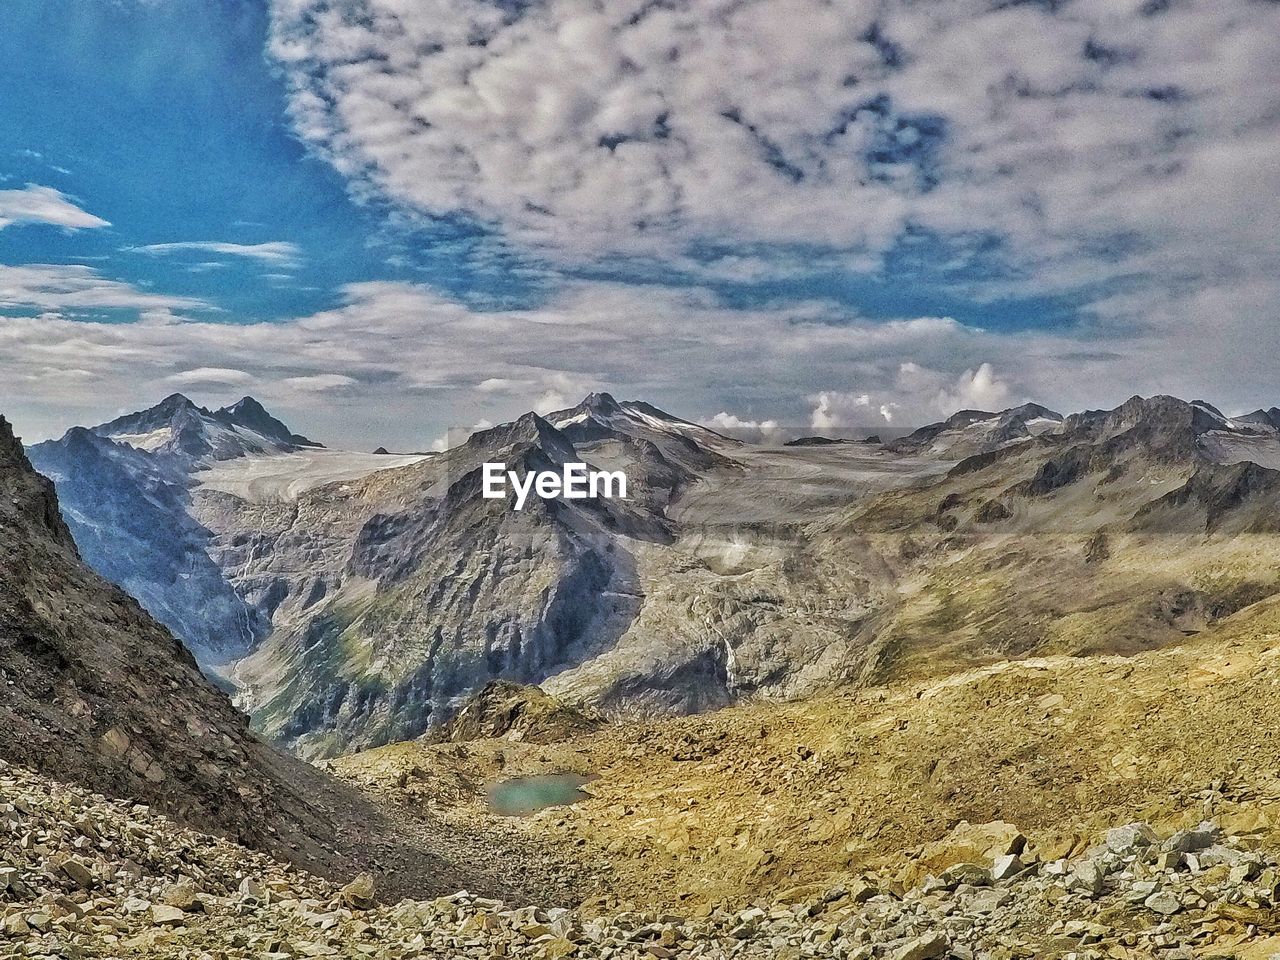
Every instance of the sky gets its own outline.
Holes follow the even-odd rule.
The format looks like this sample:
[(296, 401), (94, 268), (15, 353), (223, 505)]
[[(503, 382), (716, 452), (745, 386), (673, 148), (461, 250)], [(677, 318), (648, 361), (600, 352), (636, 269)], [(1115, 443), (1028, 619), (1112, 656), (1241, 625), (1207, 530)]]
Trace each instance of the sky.
[(918, 425), (966, 407), (999, 408), (1032, 399), (1064, 411), (1113, 405), (1138, 392), (1209, 399), (1231, 413), (1280, 404), (1280, 57), (1280, 4), (1266, 0), (609, 0), (9, 0), (0, 40), (0, 410), (30, 442), (150, 404), (177, 390), (212, 406), (252, 393), (298, 430), (332, 445), (421, 449), (452, 430), (567, 406), (600, 389), (743, 433)]

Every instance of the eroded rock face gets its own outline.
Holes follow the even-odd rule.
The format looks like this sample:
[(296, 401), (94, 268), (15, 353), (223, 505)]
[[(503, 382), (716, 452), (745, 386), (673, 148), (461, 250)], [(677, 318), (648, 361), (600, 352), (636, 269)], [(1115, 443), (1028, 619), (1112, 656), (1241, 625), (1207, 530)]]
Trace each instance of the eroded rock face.
[(536, 743), (556, 742), (577, 734), (590, 732), (601, 727), (600, 719), (568, 705), (536, 687), (498, 680), (490, 682), (476, 694), (445, 724), (434, 731), (431, 739), (436, 742), (464, 742), (483, 739), (500, 738)]
[(7, 422), (0, 418), (0, 730), (0, 756), (108, 794), (147, 800), (181, 818), (240, 837), (249, 844), (272, 845), (271, 829), (317, 836), (325, 832), (323, 819), (300, 794), (305, 777), (294, 787), (280, 767), (294, 764), (273, 756), (250, 734), (246, 717), (203, 677), (192, 655), (129, 596), (86, 568), (60, 515), (52, 483), (34, 472)]
[[(481, 464), (497, 461), (520, 473), (558, 469), (580, 457), (572, 444), (541, 417), (532, 416), (478, 435), (462, 447), (420, 465), (372, 478), (340, 495), (327, 488), (298, 499), (297, 516), (320, 511), (332, 522), (289, 525), (272, 542), (259, 541), (241, 569), (246, 579), (279, 569), (282, 597), (272, 638), (236, 669), (244, 701), (264, 731), (309, 755), (415, 737), (451, 715), (464, 698), (495, 678), (531, 683), (607, 644), (634, 612), (634, 599), (615, 589), (631, 570), (630, 543), (668, 540), (669, 527), (659, 514), (627, 502), (530, 500), (522, 511), (481, 496)], [(318, 528), (336, 547), (318, 552), (313, 563), (302, 558)], [(233, 519), (223, 536), (232, 537), (242, 521)]]

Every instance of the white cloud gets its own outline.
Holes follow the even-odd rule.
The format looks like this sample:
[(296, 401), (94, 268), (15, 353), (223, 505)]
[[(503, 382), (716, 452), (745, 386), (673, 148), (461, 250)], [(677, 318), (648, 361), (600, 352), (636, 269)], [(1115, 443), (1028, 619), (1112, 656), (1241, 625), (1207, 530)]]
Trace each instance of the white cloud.
[[(912, 361), (899, 362), (895, 375), (886, 370), (874, 392), (843, 392), (836, 390), (822, 391), (809, 397), (811, 403), (810, 426), (817, 430), (874, 429), (879, 421), (886, 425), (917, 426), (952, 414), (961, 409), (1001, 410), (1011, 405), (1012, 386), (998, 376), (992, 363), (984, 361), (957, 374), (942, 364), (942, 350), (932, 360), (940, 369)], [(989, 349), (1000, 349), (1000, 343), (994, 338), (984, 338)]]
[(53, 188), (28, 183), (24, 189), (0, 190), (0, 229), (16, 224), (47, 224), (73, 230), (109, 227), (109, 222), (83, 210), (66, 195)]
[(232, 386), (253, 384), (254, 376), (242, 370), (213, 367), (201, 367), (173, 374), (165, 378), (166, 383), (183, 386)]
[(849, 393), (837, 391), (823, 391), (809, 399), (815, 404), (810, 416), (810, 424), (812, 428), (821, 430), (857, 426), (864, 426), (870, 421), (871, 395), (866, 393)]
[[(830, 246), (855, 255), (886, 250), (910, 222), (945, 231), (991, 231), (1010, 240), (1013, 259), (1055, 269), (1057, 282), (1069, 284), (1087, 263), (1118, 273), (1188, 255), (1199, 265), (1231, 265), (1242, 247), (1268, 242), (1280, 201), (1280, 152), (1275, 150), (1280, 70), (1270, 39), (1280, 33), (1280, 8), (1241, 0), (1171, 5), (1150, 16), (1138, 2), (1079, 0), (1056, 11), (1032, 4), (985, 5), (959, 0), (834, 5), (824, 0), (680, 0), (656, 5), (644, 0), (550, 0), (517, 8), (468, 0), (349, 0), (274, 0), (271, 48), (292, 81), (291, 111), (298, 130), (348, 176), (420, 211), (477, 215), (528, 241), (582, 258), (600, 250), (672, 253), (671, 241), (703, 238)], [(719, 269), (758, 271), (753, 258), (727, 258)], [(1098, 245), (1118, 241), (1130, 251), (1121, 258), (1098, 256)], [(1205, 232), (1217, 238), (1216, 249), (1204, 249)]]
[(961, 374), (953, 388), (940, 390), (936, 402), (937, 409), (945, 416), (962, 409), (973, 409), (997, 411), (1007, 406), (1010, 393), (1010, 387), (998, 378), (991, 364), (983, 362), (977, 369), (966, 370)]
[(160, 243), (128, 248), (133, 251), (156, 255), (186, 252), (192, 252), (250, 259), (271, 266), (288, 268), (299, 266), (302, 256), (300, 248), (291, 242), (278, 241), (250, 244), (210, 241), (183, 241), (179, 242)]
[[(635, 253), (676, 270), (700, 269), (708, 279), (748, 282), (822, 269), (874, 270), (911, 225), (963, 241), (953, 293), (980, 303), (1008, 296), (1059, 294), (1083, 303), (1081, 323), (1067, 338), (1113, 344), (1105, 350), (1061, 346), (1072, 359), (1055, 374), (1026, 369), (1065, 394), (1076, 390), (1060, 378), (1084, 375), (1112, 390), (1113, 353), (1162, 355), (1170, 337), (1205, 335), (1211, 372), (1164, 369), (1164, 380), (1228, 379), (1224, 370), (1254, 364), (1249, 343), (1272, 339), (1280, 309), (1280, 148), (1280, 64), (1272, 39), (1280, 33), (1280, 5), (1241, 1), (1160, 4), (1083, 0), (1060, 4), (992, 4), (953, 0), (831, 4), (828, 0), (615, 0), (558, 0), (516, 5), (461, 0), (273, 0), (271, 48), (291, 83), (291, 113), (298, 132), (363, 193), (374, 192), (409, 210), (476, 217), (561, 264)], [(964, 370), (1046, 340), (1024, 331), (1001, 338), (989, 353), (948, 362), (927, 408), (981, 387), (951, 383)], [(934, 319), (916, 322), (919, 341), (964, 337)], [(867, 336), (910, 344), (911, 327), (867, 325)], [(687, 256), (690, 244), (705, 240), (728, 248), (707, 265)], [(992, 257), (1007, 261), (1008, 272), (986, 271)], [(877, 367), (872, 380), (889, 387), (888, 371)], [(998, 252), (974, 254), (992, 237)], [(1255, 391), (1273, 381), (1260, 371)]]
[(772, 442), (780, 439), (781, 429), (779, 423), (773, 419), (758, 420), (740, 417), (727, 411), (722, 411), (708, 419), (702, 420), (702, 425), (721, 433), (750, 442)]
[[(172, 311), (140, 308), (151, 296), (87, 273), (74, 277), (94, 290), (92, 299), (132, 303), (140, 319), (118, 323), (73, 320), (71, 307), (48, 307), (40, 316), (0, 316), (0, 382), (9, 387), (4, 411), (25, 431), (56, 435), (71, 424), (103, 420), (103, 396), (115, 407), (139, 408), (157, 401), (157, 383), (207, 370), (236, 371), (236, 386), (261, 398), (301, 431), (327, 443), (363, 449), (373, 440), (396, 449), (423, 449), (452, 425), (502, 422), (533, 408), (564, 407), (599, 387), (621, 397), (645, 399), (684, 417), (720, 409), (722, 423), (777, 423), (782, 434), (846, 427), (916, 427), (951, 411), (941, 405), (987, 406), (1033, 398), (1064, 411), (1121, 402), (1132, 393), (1168, 392), (1209, 398), (1230, 409), (1274, 404), (1279, 398), (1254, 389), (1274, 381), (1274, 357), (1280, 354), (1280, 327), (1252, 333), (1231, 368), (1186, 363), (1221, 348), (1221, 332), (1208, 326), (1169, 340), (1114, 342), (1105, 350), (1087, 335), (993, 334), (934, 317), (885, 324), (864, 321), (830, 304), (810, 303), (785, 311), (726, 307), (704, 291), (585, 283), (569, 285), (534, 310), (479, 310), (445, 299), (424, 286), (380, 282), (349, 286), (341, 306), (290, 321), (238, 325), (194, 320), (175, 322)], [(737, 414), (733, 411), (768, 410), (768, 419)]]
[(487, 419), (481, 419), (469, 427), (452, 427), (430, 444), (430, 450), (434, 452), (443, 452), (464, 443), (474, 433), (492, 428), (495, 424)]
[(148, 293), (124, 282), (104, 277), (98, 270), (84, 265), (32, 264), (13, 266), (0, 264), (0, 308), (31, 308), (39, 310), (76, 312), (109, 309), (144, 311), (163, 311), (189, 309), (212, 309), (197, 299)]
[(349, 376), (329, 373), (321, 373), (302, 376), (287, 377), (282, 381), (286, 386), (308, 393), (325, 393), (343, 390), (357, 385), (359, 381)]

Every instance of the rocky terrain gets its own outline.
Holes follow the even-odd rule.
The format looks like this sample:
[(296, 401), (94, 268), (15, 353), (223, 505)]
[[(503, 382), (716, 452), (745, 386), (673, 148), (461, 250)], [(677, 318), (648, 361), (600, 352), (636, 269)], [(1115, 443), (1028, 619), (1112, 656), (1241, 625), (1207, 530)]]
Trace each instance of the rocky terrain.
[[(619, 536), (643, 565), (684, 556), (684, 574), (645, 594), (641, 612), (611, 648), (626, 650), (637, 624), (656, 623), (655, 650), (699, 618), (709, 635), (741, 629), (743, 658), (719, 677), (748, 676), (755, 641), (795, 623), (787, 651), (853, 617), (849, 596), (868, 598), (833, 667), (804, 698), (752, 698), (697, 716), (579, 710), (570, 669), (550, 675), (543, 691), (491, 680), (429, 736), (306, 766), (265, 749), (172, 636), (80, 562), (50, 485), (33, 474), (6, 426), (0, 427), (0, 709), (8, 734), (0, 744), (0, 955), (115, 957), (819, 957), (860, 958), (1205, 957), (1268, 958), (1280, 951), (1280, 748), (1271, 734), (1280, 706), (1280, 599), (1271, 588), (1274, 503), (1269, 467), (1224, 458), (1224, 447), (1266, 448), (1266, 431), (1237, 429), (1196, 405), (1147, 400), (951, 464), (857, 445), (817, 445), (799, 456), (831, 458), (820, 472), (786, 452), (717, 447), (734, 465), (715, 467), (659, 509), (591, 506), (539, 520), (581, 536), (584, 551)], [(430, 458), (339, 485), (383, 484), (388, 505), (406, 488), (396, 473), (434, 474), (440, 499), (409, 502), (359, 541), (412, 585), (425, 551), (456, 531), (492, 528), (463, 496), (477, 457), (577, 452), (551, 422), (529, 418), (450, 458)], [(489, 803), (494, 786), (546, 774), (580, 774), (584, 798), (525, 817), (501, 817)], [(728, 590), (758, 612), (738, 618), (732, 606), (678, 613), (678, 588), (723, 604)], [(732, 529), (704, 521), (734, 503), (744, 507)], [(857, 683), (825, 691), (822, 685), (852, 665)], [(760, 495), (786, 474), (790, 499)], [(1184, 578), (1200, 599), (1164, 592)], [(867, 492), (850, 504), (844, 488), (855, 481)], [(865, 580), (840, 582), (855, 561)], [(647, 620), (670, 603), (670, 620)]]
[[(805, 885), (762, 887), (732, 896), (679, 893), (671, 906), (657, 906), (670, 895), (651, 872), (652, 886), (634, 903), (612, 879), (602, 879), (599, 895), (574, 907), (500, 900), (461, 891), (432, 900), (387, 898), (372, 876), (337, 885), (222, 840), (185, 830), (142, 805), (113, 801), (0, 762), (0, 950), (6, 956), (154, 957), (286, 960), (293, 957), (452, 958), (650, 958), (815, 957), (905, 960), (992, 958), (1269, 958), (1280, 949), (1280, 870), (1268, 808), (1280, 801), (1277, 791), (1236, 805), (1226, 784), (1211, 783), (1177, 827), (1129, 821), (1055, 842), (1030, 838), (1009, 822), (958, 823), (934, 841), (877, 862), (851, 863)], [(846, 823), (821, 837), (825, 846), (848, 846), (860, 836)], [(668, 852), (652, 820), (636, 838), (658, 857)], [(774, 847), (754, 838), (747, 843), (761, 865), (777, 861)], [(673, 760), (703, 766), (714, 751), (704, 746)], [(668, 794), (663, 805), (676, 818), (692, 799)], [(835, 821), (862, 798), (844, 795)], [(720, 836), (730, 837), (735, 825), (721, 820)], [(553, 809), (536, 820), (564, 819)]]
[[(260, 742), (249, 730), (248, 718), (203, 676), (190, 652), (132, 599), (84, 566), (62, 518), (52, 483), (34, 472), (7, 422), (0, 418), (0, 758), (56, 779), (151, 806), (183, 824), (223, 836), (329, 877), (346, 878), (363, 869), (376, 874), (386, 890), (423, 894), (457, 889), (465, 880), (473, 889), (503, 895), (556, 889), (557, 859), (527, 848), (518, 837), (496, 836), (421, 818), (406, 827), (353, 788)], [(574, 877), (558, 882), (572, 887)]]
[[(1204, 402), (1135, 398), (1117, 409), (1062, 416), (1034, 403), (1000, 412), (966, 411), (887, 443), (807, 444), (767, 448), (738, 442), (642, 403), (599, 394), (545, 418), (533, 414), (478, 434), (444, 454), (403, 458), (319, 450), (262, 411), (245, 420), (282, 449), (246, 451), (226, 442), (227, 422), (250, 403), (214, 412), (171, 402), (85, 433), (120, 450), (102, 459), (114, 468), (138, 457), (156, 469), (176, 461), (171, 441), (195, 421), (213, 454), (188, 455), (179, 481), (101, 482), (119, 494), (94, 500), (94, 457), (78, 454), (48, 468), (70, 497), (66, 512), (89, 557), (133, 558), (140, 576), (116, 575), (218, 672), (261, 731), (307, 757), (327, 756), (416, 736), (449, 718), (473, 691), (496, 679), (539, 684), (556, 696), (618, 716), (696, 713), (759, 696), (782, 699), (897, 678), (941, 674), (1010, 656), (1135, 651), (1177, 643), (1280, 589), (1272, 520), (1280, 471), (1280, 433), (1267, 410), (1232, 420)], [(629, 473), (632, 495), (627, 501), (534, 502), (521, 513), (479, 496), (479, 464), (499, 460), (519, 473), (578, 460)], [(147, 545), (145, 532), (167, 528), (176, 534)]]

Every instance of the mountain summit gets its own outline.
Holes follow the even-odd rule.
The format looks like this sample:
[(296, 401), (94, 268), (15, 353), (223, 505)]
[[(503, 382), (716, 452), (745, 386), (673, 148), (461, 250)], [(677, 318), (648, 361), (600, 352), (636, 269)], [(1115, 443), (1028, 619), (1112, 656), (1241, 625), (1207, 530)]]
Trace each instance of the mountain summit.
[(204, 664), (216, 664), (246, 653), (268, 630), (268, 622), (238, 595), (209, 554), (210, 532), (191, 515), (191, 498), (197, 475), (212, 466), (250, 457), (258, 459), (321, 446), (294, 433), (251, 396), (212, 412), (177, 392), (150, 407), (90, 428), (74, 427), (59, 439), (34, 445), (28, 452), (34, 467), (56, 483), (64, 515), (83, 557), (93, 569), (137, 598), (149, 612), (180, 637)]
[(178, 461), (180, 466), (189, 469), (246, 455), (265, 455), (321, 445), (293, 432), (252, 397), (246, 397), (232, 405), (215, 410), (200, 407), (181, 393), (174, 393), (151, 408), (122, 416), (90, 429), (97, 435), (115, 440), (141, 450)]

